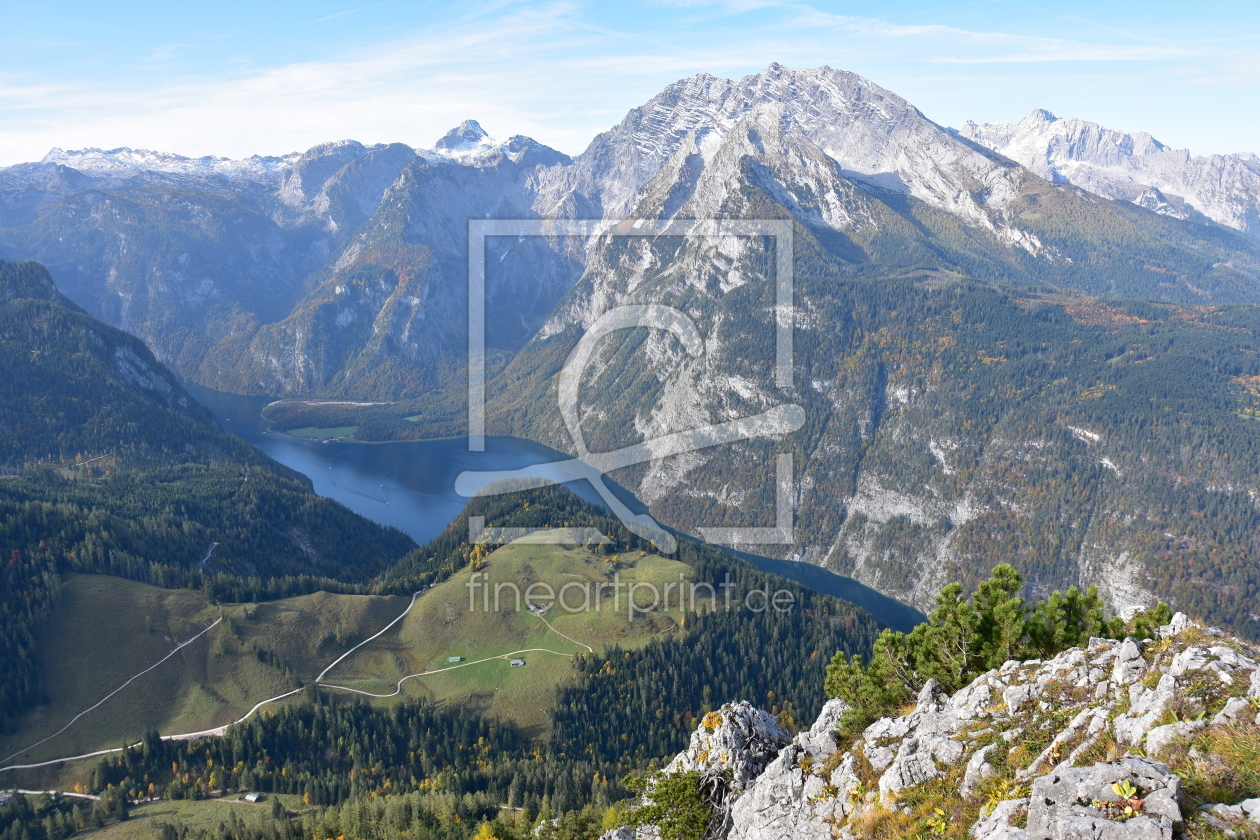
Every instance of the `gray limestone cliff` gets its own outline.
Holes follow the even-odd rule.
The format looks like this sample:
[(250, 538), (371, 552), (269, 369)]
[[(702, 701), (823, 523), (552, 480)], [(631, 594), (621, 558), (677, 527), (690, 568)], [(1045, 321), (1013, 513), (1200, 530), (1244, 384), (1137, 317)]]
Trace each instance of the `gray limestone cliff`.
[[(813, 726), (790, 740), (771, 726), (749, 727), (759, 714), (745, 703), (724, 707), (665, 772), (717, 766), (736, 771), (740, 782), (709, 835), (728, 840), (824, 840), (870, 836), (876, 827), (905, 832), (900, 836), (967, 835), (975, 840), (1153, 840), (1205, 836), (1213, 830), (1242, 837), (1260, 827), (1260, 790), (1254, 790), (1256, 766), (1221, 771), (1238, 744), (1256, 744), (1260, 727), (1260, 653), (1239, 640), (1192, 624), (1179, 613), (1155, 641), (1092, 639), (1087, 647), (1069, 649), (1047, 661), (1009, 661), (950, 697), (930, 679), (906, 714), (877, 720), (860, 733), (846, 737), (838, 730), (847, 707), (841, 700), (829, 701)], [(608, 832), (607, 840), (656, 837), (653, 828)], [(1232, 801), (1204, 801), (1227, 778), (1234, 779)], [(720, 758), (699, 761), (713, 747)], [(765, 767), (748, 780), (748, 769)]]

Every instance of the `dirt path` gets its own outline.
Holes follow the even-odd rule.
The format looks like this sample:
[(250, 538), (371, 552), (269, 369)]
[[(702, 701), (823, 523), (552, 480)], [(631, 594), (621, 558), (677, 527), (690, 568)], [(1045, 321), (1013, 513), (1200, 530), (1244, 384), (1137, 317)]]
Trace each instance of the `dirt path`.
[[(327, 674), (353, 653), (382, 635), (405, 618), (423, 591), (414, 592), (408, 605), (401, 613), (378, 632), (347, 650), (321, 671), (315, 679), (315, 685), (326, 689), (343, 691), (376, 698), (386, 698), (400, 695), (403, 682), (411, 679), (443, 673), (491, 661), (508, 659), (524, 653), (542, 653), (569, 658), (574, 656), (543, 648), (523, 649), (443, 668), (408, 675), (399, 680), (394, 691), (387, 694), (379, 694), (323, 681)], [(40, 741), (8, 756), (7, 761), (60, 735), (81, 718), (104, 703), (136, 679), (153, 670), (186, 646), (202, 636), (223, 620), (221, 616), (203, 630), (175, 648), (165, 657), (150, 667), (134, 675), (91, 707), (81, 712), (61, 729)], [(259, 702), (238, 720), (222, 726), (190, 733), (182, 733), (159, 736), (166, 741), (176, 741), (224, 735), (229, 726), (240, 724), (248, 719), (263, 706), (299, 694), (301, 687)], [(0, 771), (39, 768), (77, 760), (120, 752), (124, 748), (118, 747), (74, 756), (61, 757), (41, 762), (25, 764), (10, 764), (0, 767)], [(534, 614), (551, 632), (593, 653), (593, 647), (576, 640), (557, 630), (543, 616)]]
[(589, 652), (593, 653), (594, 649), (590, 646), (575, 639), (559, 631), (541, 614), (536, 614), (535, 617), (539, 618), (553, 633), (575, 644), (585, 648)]
[[(178, 646), (152, 666), (134, 675), (91, 707), (81, 712), (61, 729), (40, 741), (10, 755), (3, 760), (8, 761), (20, 754), (39, 746), (63, 733), (82, 717), (101, 705), (136, 679), (156, 668), (185, 646), (190, 644), (222, 621), (221, 616), (202, 631)], [(223, 735), (228, 727), (244, 722), (263, 706), (289, 697), (300, 692), (301, 687), (261, 701), (239, 719), (219, 727), (188, 733), (180, 733), (160, 736), (162, 740), (175, 741)], [(41, 768), (62, 763), (121, 752), (123, 747), (116, 747), (73, 756), (61, 757), (45, 761), (22, 764), (8, 764), (0, 767), (0, 771)], [(359, 648), (377, 638), (405, 617), (421, 592), (414, 593), (408, 607), (396, 618), (375, 634), (344, 653), (322, 671), (316, 679), (317, 686), (331, 669)]]
[[(165, 662), (186, 646), (195, 641), (222, 621), (222, 615), (197, 634), (177, 646), (163, 658), (149, 667), (131, 677), (92, 706), (80, 712), (58, 731), (40, 741), (18, 750), (6, 757), (3, 761), (8, 761), (20, 754), (31, 750), (62, 734), (81, 718), (97, 708), (137, 679), (153, 670)], [(10, 769), (9, 765), (0, 770)]]
[(377, 694), (358, 689), (327, 683), (320, 683), (323, 688), (340, 690), (377, 698), (386, 698), (396, 696), (400, 693), (403, 682), (415, 678), (449, 672), (462, 668), (495, 660), (505, 660), (521, 654), (537, 652), (550, 654), (571, 659), (573, 654), (566, 654), (541, 648), (539, 649), (524, 649), (448, 667), (408, 675), (399, 680), (394, 692), (387, 694)]

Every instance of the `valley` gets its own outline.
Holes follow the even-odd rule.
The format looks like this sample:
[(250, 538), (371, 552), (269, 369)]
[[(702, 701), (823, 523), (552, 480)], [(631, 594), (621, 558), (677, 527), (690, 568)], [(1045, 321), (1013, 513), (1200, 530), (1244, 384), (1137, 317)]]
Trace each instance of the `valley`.
[[(1037, 110), (1018, 123), (939, 124), (902, 96), (848, 70), (771, 64), (738, 79), (700, 72), (665, 85), (572, 155), (520, 134), (497, 140), (468, 118), (427, 147), (347, 139), (240, 161), (125, 148), (53, 150), (40, 161), (0, 168), (0, 786), (37, 793), (0, 797), (0, 840), (296, 840), (821, 840), (914, 837), (1062, 840), (1073, 818), (1112, 840), (1219, 840), (1244, 827), (1260, 794), (1260, 609), (1260, 160), (1253, 153), (1195, 156), (1150, 137)], [(1055, 805), (1060, 776), (1102, 785)]]
[[(0, 255), (45, 259), (69, 294), (95, 315), (137, 333), (186, 381), (262, 399), (275, 430), (299, 439), (371, 442), (448, 439), (468, 433), (468, 218), (590, 221), (589, 235), (487, 236), (484, 257), (487, 432), (570, 455), (576, 447), (557, 410), (557, 373), (587, 327), (617, 307), (655, 305), (688, 313), (705, 347), (695, 358), (662, 333), (623, 330), (602, 340), (580, 385), (583, 432), (600, 452), (793, 403), (806, 413), (803, 428), (757, 441), (658, 458), (612, 475), (662, 523), (684, 532), (770, 525), (776, 457), (791, 454), (792, 544), (735, 543), (742, 552), (816, 565), (924, 611), (947, 579), (975, 582), (1003, 559), (1017, 564), (1034, 594), (1096, 581), (1120, 613), (1158, 597), (1254, 638), (1256, 494), (1260, 492), (1255, 429), (1260, 249), (1246, 224), (1255, 164), (1241, 156), (1195, 162), (1152, 141), (1051, 117), (957, 131), (933, 122), (897, 94), (845, 70), (772, 66), (736, 81), (700, 74), (671, 84), (571, 158), (521, 136), (499, 141), (468, 120), (429, 149), (340, 141), (281, 159), (236, 165), (123, 150), (64, 152), (12, 175), (39, 207), (14, 204), (0, 224)], [(762, 237), (689, 235), (706, 219), (792, 221), (793, 385), (783, 389), (770, 368), (774, 243)], [(380, 486), (344, 488), (343, 502), (424, 542), (444, 526), (412, 527)], [(620, 218), (673, 219), (679, 236), (619, 237)], [(1164, 189), (1202, 211), (1166, 212), (1132, 190)], [(1039, 163), (1042, 145), (1077, 162), (1050, 171)], [(1124, 166), (1123, 184), (1086, 175)], [(231, 215), (233, 225), (201, 227), (194, 220)], [(462, 500), (450, 497), (440, 519), (450, 521)], [(58, 173), (57, 188), (31, 191)]]
[[(624, 602), (616, 613), (611, 597), (597, 609), (570, 614), (554, 607), (544, 616), (532, 614), (520, 596), (506, 592), (500, 609), (470, 609), (470, 571), (463, 571), (414, 598), (319, 594), (258, 603), (210, 605), (200, 593), (167, 590), (107, 576), (72, 575), (63, 584), (60, 601), (36, 642), (37, 663), (49, 701), (28, 712), (0, 747), (0, 768), (111, 749), (154, 728), (165, 736), (207, 731), (238, 721), (262, 702), (310, 684), (373, 699), (420, 697), (489, 714), (537, 736), (546, 731), (546, 710), (557, 687), (572, 672), (568, 659), (579, 653), (604, 652), (609, 645), (631, 650), (686, 620), (682, 610), (645, 610), (631, 622)], [(484, 558), (485, 587), (505, 582), (602, 585), (611, 589), (614, 574), (626, 584), (663, 585), (692, 575), (690, 566), (640, 553), (607, 557), (558, 546), (507, 545)], [(518, 655), (526, 660), (523, 668), (508, 665)], [(187, 644), (168, 659), (170, 644)]]

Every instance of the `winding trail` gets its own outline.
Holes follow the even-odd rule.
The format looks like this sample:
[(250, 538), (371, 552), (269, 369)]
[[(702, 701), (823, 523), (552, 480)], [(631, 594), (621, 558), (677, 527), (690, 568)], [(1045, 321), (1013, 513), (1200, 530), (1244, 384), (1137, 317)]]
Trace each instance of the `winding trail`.
[(12, 793), (17, 793), (25, 795), (55, 795), (94, 801), (100, 801), (100, 796), (80, 793), (55, 790), (39, 790), (15, 789), (6, 789), (1, 792)]
[[(193, 740), (201, 737), (222, 736), (228, 727), (245, 721), (264, 705), (302, 692), (302, 687), (260, 702), (238, 720), (220, 727), (191, 733), (183, 733), (158, 736), (164, 741)], [(122, 752), (123, 747), (115, 747), (74, 756), (62, 757), (41, 762), (25, 764), (13, 764), (0, 767), (0, 772), (19, 769), (31, 769), (56, 765), (65, 762)], [(143, 742), (126, 745), (128, 749), (138, 746)]]
[(410, 611), (418, 597), (425, 590), (421, 590), (414, 593), (410, 602), (406, 609), (397, 617), (374, 635), (366, 639), (348, 650), (326, 667), (315, 679), (316, 684), (320, 684), (327, 673), (338, 664), (360, 648), (379, 637), (400, 621), (404, 619)]
[[(80, 712), (58, 731), (40, 741), (18, 750), (2, 760), (8, 761), (20, 754), (31, 750), (62, 734), (81, 718), (97, 708), (137, 679), (153, 670), (165, 662), (186, 646), (195, 641), (222, 621), (222, 615), (197, 634), (175, 647), (163, 658), (149, 667), (131, 677), (92, 706)], [(17, 767), (17, 764), (0, 768), (4, 770)]]
[(325, 683), (320, 683), (321, 687), (345, 691), (376, 698), (387, 698), (396, 696), (401, 693), (402, 684), (409, 679), (449, 672), (461, 668), (496, 660), (505, 660), (520, 654), (536, 652), (550, 654), (567, 658), (572, 658), (572, 654), (565, 654), (554, 651), (538, 648), (540, 649), (524, 649), (448, 667), (408, 675), (399, 680), (394, 692), (387, 694), (378, 694), (335, 684)]
[[(395, 618), (376, 633), (347, 650), (321, 671), (314, 681), (315, 685), (326, 689), (343, 691), (375, 698), (388, 698), (400, 695), (403, 683), (410, 679), (443, 673), (495, 660), (504, 660), (525, 653), (544, 653), (569, 658), (573, 655), (542, 648), (522, 649), (445, 668), (434, 669), (406, 676), (399, 680), (394, 691), (387, 694), (380, 694), (322, 681), (329, 672), (353, 653), (381, 636), (407, 616), (424, 590), (414, 592), (407, 607)], [(81, 712), (61, 729), (40, 741), (10, 755), (2, 760), (7, 761), (60, 735), (81, 718), (107, 701), (136, 679), (153, 670), (173, 656), (181, 649), (202, 636), (223, 620), (221, 616), (204, 629), (172, 650), (167, 656), (130, 678), (91, 707)], [(214, 728), (187, 733), (180, 733), (159, 736), (164, 741), (179, 741), (224, 735), (229, 727), (243, 723), (263, 706), (300, 693), (304, 689), (300, 687), (259, 702), (238, 720)], [(0, 771), (41, 768), (72, 761), (116, 753), (137, 746), (140, 742), (124, 747), (117, 747), (27, 764), (8, 764), (0, 767)], [(534, 614), (555, 634), (593, 653), (593, 648), (558, 631), (541, 615)]]
[(539, 618), (553, 633), (575, 644), (585, 648), (589, 652), (593, 653), (594, 649), (590, 646), (575, 639), (559, 631), (541, 614), (535, 614), (535, 617)]

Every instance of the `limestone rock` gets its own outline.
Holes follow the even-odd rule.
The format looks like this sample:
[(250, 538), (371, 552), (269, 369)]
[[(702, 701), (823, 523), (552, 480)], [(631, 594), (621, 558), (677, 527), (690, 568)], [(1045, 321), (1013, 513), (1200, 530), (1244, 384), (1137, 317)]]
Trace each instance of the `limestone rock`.
[(1021, 706), (1031, 698), (1033, 691), (1033, 687), (1028, 685), (1018, 685), (1009, 687), (1003, 691), (1003, 699), (1009, 711), (1013, 713), (1018, 711)]
[(724, 706), (707, 715), (692, 734), (688, 749), (677, 755), (664, 772), (670, 774), (696, 771), (703, 775), (730, 772), (730, 790), (737, 793), (745, 789), (792, 739), (772, 715), (742, 701)]
[(977, 840), (1026, 840), (1027, 830), (1010, 825), (1012, 820), (1028, 808), (1029, 799), (1025, 797), (1001, 802), (990, 813), (977, 821), (970, 831), (970, 835)]
[[(1029, 806), (1027, 840), (1085, 840), (1171, 840), (1173, 825), (1181, 820), (1180, 805), (1180, 778), (1170, 773), (1167, 766), (1149, 759), (1130, 757), (1114, 762), (1067, 770), (1040, 777), (1033, 783)], [(1119, 799), (1112, 785), (1126, 781), (1135, 786), (1145, 805), (1138, 816), (1122, 821), (1110, 819), (1104, 810), (1094, 806), (1095, 802), (1111, 802)]]
[(815, 760), (825, 760), (835, 753), (837, 746), (836, 729), (844, 715), (849, 711), (850, 706), (841, 699), (832, 699), (825, 704), (818, 718), (809, 730), (798, 735), (795, 742), (811, 754)]
[(750, 789), (736, 801), (730, 812), (730, 840), (832, 840), (831, 820), (844, 814), (845, 797), (823, 797), (824, 779), (802, 768), (801, 760), (806, 751), (794, 744), (784, 748)]
[(1114, 726), (1117, 742), (1130, 745), (1139, 743), (1162, 715), (1174, 698), (1177, 685), (1176, 679), (1170, 674), (1164, 674), (1154, 690), (1148, 690), (1139, 684), (1132, 685), (1130, 692), (1131, 707), (1129, 712), (1116, 719)]
[(1187, 739), (1197, 732), (1205, 728), (1207, 724), (1202, 721), (1185, 721), (1153, 728), (1146, 735), (1146, 753), (1153, 757), (1157, 757), (1168, 747), (1176, 741)]
[(1177, 612), (1173, 616), (1169, 624), (1160, 628), (1159, 633), (1162, 638), (1168, 638), (1173, 637), (1181, 633), (1190, 628), (1193, 624), (1185, 614), (1181, 612)]
[(1170, 665), (1169, 672), (1173, 677), (1180, 677), (1190, 671), (1203, 669), (1209, 662), (1209, 655), (1207, 651), (1196, 646), (1191, 646), (1177, 654)]
[(1208, 819), (1215, 827), (1227, 831), (1234, 825), (1246, 819), (1260, 825), (1260, 798), (1253, 798), (1234, 805), (1219, 804), (1208, 806), (1203, 806), (1202, 810), (1208, 815)]
[(1250, 716), (1251, 704), (1246, 698), (1230, 698), (1221, 712), (1214, 716), (1211, 722), (1213, 726), (1245, 722)]
[(968, 762), (965, 769), (961, 792), (964, 797), (969, 797), (974, 791), (977, 785), (982, 781), (993, 776), (995, 771), (989, 760), (990, 754), (997, 748), (997, 744), (991, 744), (976, 751)]
[(1131, 683), (1139, 677), (1145, 671), (1146, 666), (1141, 654), (1141, 650), (1133, 638), (1128, 638), (1121, 646), (1117, 653), (1111, 680), (1120, 685), (1126, 685)]
[[(724, 707), (703, 725), (669, 769), (739, 774), (740, 787), (732, 784), (718, 840), (827, 840), (854, 837), (857, 816), (873, 810), (902, 807), (906, 792), (933, 779), (958, 779), (961, 798), (974, 798), (986, 780), (1000, 774), (1011, 798), (971, 826), (971, 837), (986, 840), (1168, 840), (1181, 819), (1180, 780), (1156, 759), (1130, 756), (1110, 763), (1089, 765), (1085, 757), (1097, 753), (1100, 740), (1113, 733), (1120, 756), (1140, 744), (1152, 756), (1208, 725), (1205, 720), (1157, 726), (1168, 710), (1188, 701), (1187, 691), (1217, 677), (1235, 695), (1247, 684), (1260, 695), (1256, 650), (1235, 638), (1204, 645), (1180, 634), (1190, 623), (1174, 620), (1165, 642), (1149, 645), (1130, 640), (1091, 639), (1087, 647), (1066, 650), (1048, 660), (1012, 661), (981, 675), (950, 697), (932, 680), (921, 689), (911, 712), (874, 721), (856, 740), (841, 742), (834, 730), (848, 709), (841, 701), (827, 703), (814, 725), (789, 742), (771, 718), (744, 704)], [(1211, 724), (1250, 721), (1251, 699), (1231, 696)], [(1215, 805), (1210, 818), (1232, 826), (1251, 816), (1251, 803)], [(1134, 786), (1141, 803), (1127, 820), (1112, 785), (1126, 780)], [(1045, 747), (1034, 757), (1021, 747), (1033, 736)], [(1027, 807), (1027, 830), (1010, 824)], [(650, 840), (647, 834), (610, 837), (605, 840)], [(1028, 798), (1019, 798), (1022, 785), (1032, 788)], [(954, 792), (941, 807), (956, 807)], [(1142, 675), (1160, 675), (1154, 687)]]
[(659, 840), (659, 833), (654, 826), (633, 827), (623, 826), (608, 831), (601, 835), (600, 840)]

